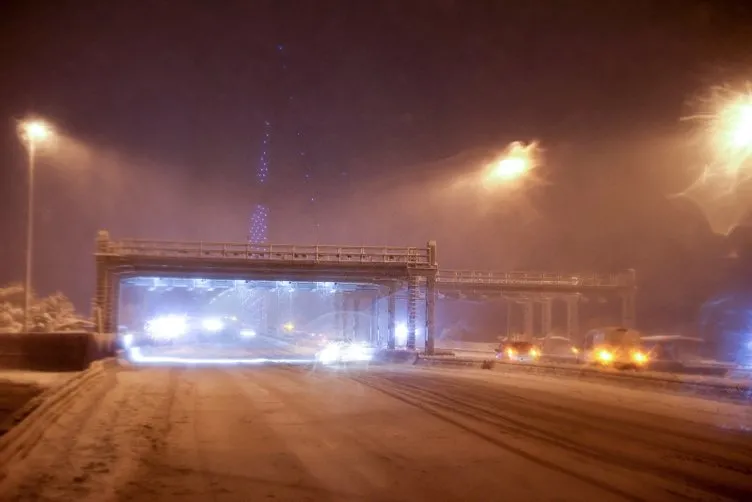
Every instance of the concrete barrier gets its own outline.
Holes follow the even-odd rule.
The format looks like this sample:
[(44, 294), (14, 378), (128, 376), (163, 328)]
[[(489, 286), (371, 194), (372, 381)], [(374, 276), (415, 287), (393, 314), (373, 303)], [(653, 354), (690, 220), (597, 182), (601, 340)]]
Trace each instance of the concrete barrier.
[(729, 379), (654, 372), (635, 372), (604, 369), (572, 364), (521, 363), (493, 360), (480, 361), (476, 359), (469, 359), (446, 357), (421, 356), (416, 360), (415, 365), (444, 365), (452, 367), (464, 366), (492, 370), (496, 372), (525, 373), (552, 376), (561, 376), (592, 380), (610, 381), (616, 384), (657, 388), (668, 388), (702, 394), (727, 397), (735, 399), (748, 400), (752, 397), (752, 382), (742, 382)]
[(499, 342), (470, 342), (450, 340), (441, 340), (436, 342), (436, 348), (454, 352), (470, 352), (483, 353), (493, 355), (495, 350), (499, 347)]
[(416, 362), (419, 355), (417, 352), (404, 350), (380, 350), (375, 352), (372, 361), (374, 363), (387, 363), (396, 364), (403, 363), (412, 364)]
[(38, 371), (53, 371), (57, 372), (72, 371), (81, 371), (87, 368), (91, 362), (106, 357), (114, 356), (114, 336), (82, 332), (60, 332), (58, 333), (0, 333), (0, 369), (8, 369)]

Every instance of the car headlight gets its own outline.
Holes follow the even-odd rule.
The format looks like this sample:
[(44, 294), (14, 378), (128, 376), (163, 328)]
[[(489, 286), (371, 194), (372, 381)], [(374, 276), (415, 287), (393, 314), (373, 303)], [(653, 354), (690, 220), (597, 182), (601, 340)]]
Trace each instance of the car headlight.
[(643, 364), (647, 362), (649, 360), (648, 359), (647, 355), (641, 352), (637, 351), (632, 354), (632, 357), (633, 361), (639, 364)]
[(337, 361), (341, 358), (342, 354), (341, 347), (336, 344), (329, 344), (322, 350), (317, 354), (317, 358), (321, 363), (325, 364), (329, 364)]
[(613, 354), (610, 352), (606, 350), (600, 350), (598, 353), (598, 359), (602, 361), (603, 362), (611, 362), (613, 359)]
[(534, 349), (532, 349), (529, 351), (529, 355), (534, 358), (536, 358), (540, 355), (538, 350)]
[(573, 354), (578, 354), (579, 352), (579, 351), (576, 347), (572, 347), (571, 350)]
[(206, 330), (210, 332), (216, 332), (221, 331), (224, 327), (224, 323), (219, 319), (211, 318), (202, 320), (202, 327)]
[(516, 354), (516, 352), (512, 349), (508, 349), (506, 352), (509, 357), (514, 357)]
[(169, 316), (159, 317), (148, 321), (146, 325), (146, 331), (152, 338), (161, 339), (172, 339), (177, 338), (185, 334), (188, 327), (186, 318), (182, 316), (168, 315)]
[(345, 354), (345, 359), (349, 361), (367, 361), (371, 359), (371, 355), (368, 349), (365, 345), (359, 344), (354, 344), (348, 348)]

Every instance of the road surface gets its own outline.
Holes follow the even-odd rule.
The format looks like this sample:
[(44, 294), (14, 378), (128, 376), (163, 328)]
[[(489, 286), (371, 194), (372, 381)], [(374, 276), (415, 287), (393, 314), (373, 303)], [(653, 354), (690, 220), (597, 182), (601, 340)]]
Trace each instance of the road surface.
[(752, 447), (750, 406), (526, 375), (502, 377), (490, 371), (371, 367), (366, 370), (263, 365), (252, 367), (147, 367), (113, 370), (96, 390), (78, 397), (68, 414), (53, 427), (24, 461), (14, 466), (0, 488), (0, 500), (7, 501), (342, 501), (473, 501), (752, 500)]
[(297, 360), (311, 360), (315, 358), (315, 354), (320, 348), (311, 343), (307, 345), (302, 344), (297, 346), (281, 339), (259, 335), (239, 341), (220, 342), (216, 343), (183, 344), (156, 346), (144, 346), (139, 349), (140, 354), (148, 358), (188, 358), (211, 359), (251, 359), (262, 358), (276, 360), (280, 359)]

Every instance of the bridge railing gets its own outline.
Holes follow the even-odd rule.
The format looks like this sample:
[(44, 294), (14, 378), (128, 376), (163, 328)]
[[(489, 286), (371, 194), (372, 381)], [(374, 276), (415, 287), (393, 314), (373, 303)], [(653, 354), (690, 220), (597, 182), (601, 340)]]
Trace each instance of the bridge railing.
[(429, 248), (319, 245), (309, 246), (289, 245), (206, 242), (184, 242), (145, 240), (120, 240), (107, 242), (101, 253), (127, 257), (165, 257), (261, 261), (323, 263), (395, 264), (402, 264), (428, 267), (432, 266)]
[(626, 287), (632, 284), (631, 276), (627, 274), (570, 274), (531, 272), (497, 272), (462, 270), (440, 270), (437, 276), (438, 283), (455, 284), (465, 284), (470, 285), (474, 284), (493, 285), (526, 286), (580, 287), (601, 287), (605, 288)]

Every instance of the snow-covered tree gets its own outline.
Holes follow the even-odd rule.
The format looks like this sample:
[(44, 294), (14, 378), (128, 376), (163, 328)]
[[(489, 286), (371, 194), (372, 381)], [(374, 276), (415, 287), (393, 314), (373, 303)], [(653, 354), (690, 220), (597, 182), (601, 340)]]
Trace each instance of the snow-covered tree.
[[(32, 294), (30, 309), (31, 330), (37, 332), (52, 332), (62, 330), (74, 329), (84, 323), (84, 319), (76, 314), (73, 304), (63, 293), (57, 292), (47, 297), (39, 298)], [(24, 298), (24, 286), (17, 284), (12, 284), (5, 287), (0, 287), (0, 332), (19, 332), (23, 330), (24, 312), (23, 308)]]
[(11, 284), (4, 287), (0, 287), (0, 332), (17, 332), (22, 329), (23, 315), (24, 287), (18, 284)]

